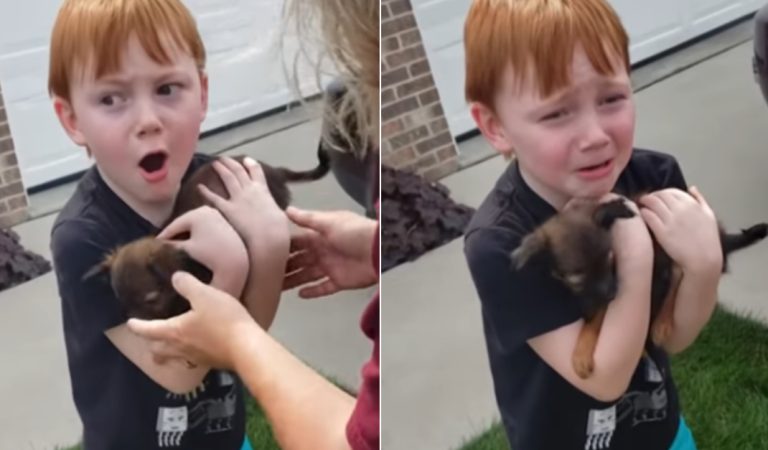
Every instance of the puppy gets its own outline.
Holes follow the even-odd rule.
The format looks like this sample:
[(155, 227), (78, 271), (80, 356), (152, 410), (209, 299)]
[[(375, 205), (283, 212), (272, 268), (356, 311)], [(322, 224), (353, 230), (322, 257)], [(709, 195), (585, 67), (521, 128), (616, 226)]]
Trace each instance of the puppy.
[[(587, 378), (594, 368), (593, 354), (606, 309), (617, 293), (618, 287), (610, 230), (617, 219), (634, 217), (635, 213), (629, 208), (623, 198), (600, 204), (595, 201), (577, 201), (550, 219), (523, 239), (520, 246), (512, 252), (512, 261), (517, 270), (528, 264), (538, 264), (550, 271), (553, 277), (561, 282), (579, 298), (584, 323), (571, 360), (575, 371), (581, 378)], [(651, 232), (654, 252), (651, 298), (651, 326), (649, 336), (657, 346), (663, 343), (671, 333), (675, 299), (682, 276), (681, 270), (658, 243)], [(768, 231), (768, 224), (761, 223), (734, 234), (729, 234), (719, 225), (720, 239), (723, 255), (723, 273), (727, 272), (727, 256), (732, 252), (749, 246), (765, 238)]]
[[(206, 267), (193, 259), (184, 251), (153, 237), (145, 237), (118, 247), (84, 275), (83, 280), (99, 275), (107, 274), (112, 288), (127, 316), (144, 319), (164, 319), (181, 314), (189, 310), (189, 303), (175, 291), (171, 283), (172, 274), (180, 270), (187, 271), (206, 284), (212, 280), (212, 272)], [(170, 217), (161, 229), (183, 214), (204, 205), (213, 206), (203, 197), (198, 188), (200, 183), (223, 198), (229, 198), (226, 188), (213, 166), (213, 161), (200, 167), (181, 186)], [(318, 153), (319, 165), (311, 170), (298, 172), (283, 168), (276, 168), (260, 162), (270, 192), (279, 207), (284, 210), (290, 204), (291, 198), (288, 183), (318, 180), (327, 174), (330, 168), (330, 161), (324, 150), (320, 149)], [(174, 237), (180, 239), (188, 238), (188, 232)], [(242, 164), (246, 156), (239, 156), (234, 159)]]

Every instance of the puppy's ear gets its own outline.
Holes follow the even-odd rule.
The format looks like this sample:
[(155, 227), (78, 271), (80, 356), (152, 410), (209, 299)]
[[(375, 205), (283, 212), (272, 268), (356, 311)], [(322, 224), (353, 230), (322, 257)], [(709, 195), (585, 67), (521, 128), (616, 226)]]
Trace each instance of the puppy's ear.
[(607, 230), (610, 229), (616, 220), (622, 218), (631, 218), (635, 216), (635, 213), (626, 204), (624, 199), (620, 198), (601, 204), (595, 211), (593, 217), (594, 220), (597, 225)]
[(103, 261), (94, 266), (90, 269), (82, 276), (81, 281), (86, 281), (91, 279), (99, 275), (105, 274), (109, 274), (110, 271), (115, 259), (115, 253), (110, 253), (112, 254), (107, 255)]
[(549, 242), (545, 234), (537, 230), (524, 238), (519, 246), (512, 252), (511, 257), (513, 267), (517, 270), (520, 270), (534, 258), (546, 255), (549, 251)]

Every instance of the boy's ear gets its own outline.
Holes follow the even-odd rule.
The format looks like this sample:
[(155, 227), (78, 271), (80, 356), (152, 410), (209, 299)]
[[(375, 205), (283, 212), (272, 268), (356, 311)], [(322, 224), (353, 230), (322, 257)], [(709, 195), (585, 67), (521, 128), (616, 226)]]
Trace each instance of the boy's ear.
[(207, 74), (204, 70), (199, 71), (200, 77), (201, 89), (202, 115), (201, 120), (201, 124), (207, 116), (208, 107), (209, 103), (209, 82)]
[(56, 95), (53, 100), (54, 108), (56, 114), (61, 124), (68, 136), (72, 139), (74, 143), (80, 146), (85, 146), (86, 144), (84, 136), (79, 130), (75, 113), (70, 102)]
[(513, 266), (516, 270), (520, 270), (534, 258), (544, 257), (549, 251), (549, 245), (548, 240), (545, 234), (537, 231), (535, 231), (524, 238), (519, 246), (512, 252), (511, 257)]
[(511, 157), (513, 152), (513, 146), (506, 133), (496, 113), (484, 104), (477, 102), (473, 102), (470, 106), (470, 112), (477, 126), (483, 135), (494, 148), (498, 152), (507, 157)]

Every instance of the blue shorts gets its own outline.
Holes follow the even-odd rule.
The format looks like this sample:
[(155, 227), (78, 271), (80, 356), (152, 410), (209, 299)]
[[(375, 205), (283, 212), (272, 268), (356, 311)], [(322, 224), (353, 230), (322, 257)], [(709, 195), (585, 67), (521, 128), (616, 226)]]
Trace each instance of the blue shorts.
[(681, 416), (678, 430), (675, 439), (671, 445), (670, 450), (698, 450), (695, 443), (691, 432), (682, 416)]
[(253, 449), (249, 440), (247, 436), (244, 439), (243, 446), (242, 444), (241, 450), (253, 450)]

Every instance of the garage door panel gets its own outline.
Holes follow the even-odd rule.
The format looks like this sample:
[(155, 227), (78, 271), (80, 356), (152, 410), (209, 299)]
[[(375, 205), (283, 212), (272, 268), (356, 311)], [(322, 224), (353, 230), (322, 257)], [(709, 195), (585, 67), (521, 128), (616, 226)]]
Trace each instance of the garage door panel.
[(749, 12), (750, 2), (727, 0), (700, 0), (695, 2), (691, 12), (691, 19), (692, 33), (697, 34), (705, 33), (724, 24), (739, 18)]

